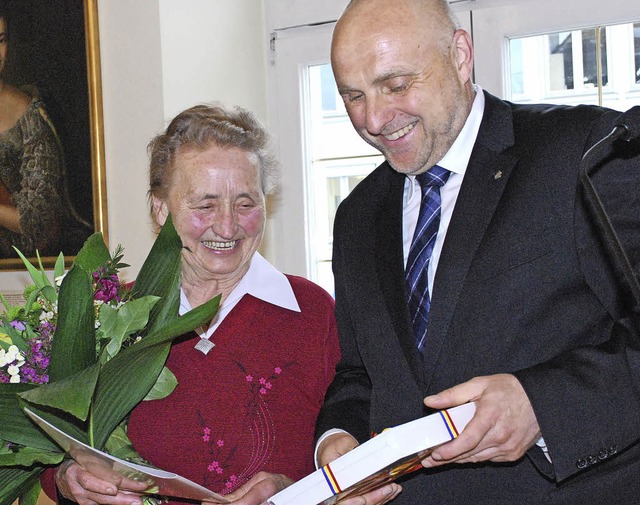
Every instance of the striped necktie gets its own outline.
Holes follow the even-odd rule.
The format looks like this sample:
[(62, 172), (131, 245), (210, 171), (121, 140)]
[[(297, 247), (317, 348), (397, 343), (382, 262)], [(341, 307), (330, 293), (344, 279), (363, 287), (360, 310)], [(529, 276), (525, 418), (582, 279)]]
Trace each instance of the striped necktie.
[(428, 286), (428, 268), (439, 226), (441, 204), (440, 187), (444, 185), (450, 175), (450, 171), (436, 165), (426, 172), (416, 176), (416, 180), (420, 183), (422, 191), (422, 199), (418, 219), (409, 253), (405, 272), (407, 284), (407, 297), (417, 348), (421, 353), (424, 348), (428, 324), (428, 316), (430, 308), (430, 298)]

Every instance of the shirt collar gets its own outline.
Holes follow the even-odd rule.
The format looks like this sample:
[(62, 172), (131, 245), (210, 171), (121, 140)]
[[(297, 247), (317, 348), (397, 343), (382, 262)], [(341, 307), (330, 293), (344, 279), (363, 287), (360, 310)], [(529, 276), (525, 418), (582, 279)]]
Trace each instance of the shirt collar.
[(454, 173), (464, 174), (473, 150), (483, 116), (485, 101), (484, 93), (479, 85), (474, 84), (475, 97), (470, 112), (460, 133), (449, 150), (438, 164), (442, 167)]
[[(226, 305), (237, 303), (245, 294), (249, 294), (266, 302), (296, 312), (301, 312), (300, 308), (292, 288), (286, 276), (275, 268), (257, 252), (252, 257), (249, 269), (238, 284), (223, 303), (221, 309)], [(180, 315), (186, 313), (191, 307), (182, 288), (181, 291)]]
[[(473, 84), (475, 95), (471, 110), (460, 133), (444, 157), (436, 164), (454, 173), (464, 175), (476, 140), (484, 112), (485, 98), (482, 89), (479, 85)], [(412, 183), (415, 179), (415, 175), (406, 175)]]

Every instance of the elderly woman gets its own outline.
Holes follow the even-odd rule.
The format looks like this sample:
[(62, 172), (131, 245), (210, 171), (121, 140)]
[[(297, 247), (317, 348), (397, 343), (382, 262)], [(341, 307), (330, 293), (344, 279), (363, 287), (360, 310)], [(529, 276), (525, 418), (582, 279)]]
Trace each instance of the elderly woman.
[[(200, 105), (180, 113), (150, 145), (150, 197), (154, 221), (161, 226), (170, 214), (183, 243), (181, 312), (222, 293), (222, 305), (216, 319), (193, 335), (186, 335), (173, 345), (167, 364), (179, 380), (177, 388), (167, 399), (144, 402), (134, 409), (128, 424), (129, 435), (139, 453), (157, 467), (180, 474), (216, 492), (227, 494), (239, 504), (259, 504), (289, 482), (313, 471), (313, 442), (314, 424), (339, 355), (332, 297), (307, 279), (280, 273), (257, 252), (264, 231), (266, 208), (265, 196), (275, 188), (275, 162), (266, 150), (267, 134), (248, 111)], [(82, 504), (104, 503), (128, 505), (141, 501), (124, 490), (139, 490), (135, 483), (123, 481), (118, 492), (115, 485), (92, 476), (76, 464), (61, 466), (56, 475), (61, 494)]]
[(0, 258), (18, 257), (12, 246), (18, 247), (25, 255), (35, 255), (36, 249), (43, 255), (57, 255), (61, 250), (69, 254), (76, 254), (90, 233), (90, 226), (77, 215), (69, 198), (65, 177), (65, 169), (62, 148), (53, 125), (34, 87), (17, 88), (6, 77), (10, 54), (9, 47), (10, 36), (8, 12), (0, 4)]

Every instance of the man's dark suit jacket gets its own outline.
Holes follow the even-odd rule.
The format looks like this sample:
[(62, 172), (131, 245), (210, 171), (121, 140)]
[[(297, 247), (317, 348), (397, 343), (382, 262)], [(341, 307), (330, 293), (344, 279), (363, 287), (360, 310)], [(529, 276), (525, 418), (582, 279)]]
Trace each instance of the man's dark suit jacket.
[[(485, 374), (512, 373), (521, 381), (534, 409), (553, 462), (552, 466), (536, 445), (514, 464), (450, 465), (444, 468), (418, 471), (403, 481), (403, 490), (394, 504), (640, 503), (640, 337), (619, 324), (630, 317), (632, 301), (604, 249), (578, 183), (578, 167), (585, 151), (612, 130), (618, 112), (590, 106), (513, 105), (487, 94), (483, 119), (445, 240), (434, 283), (428, 335), (423, 359), (415, 348), (406, 302), (402, 244), (402, 206), (404, 177), (384, 163), (358, 185), (338, 209), (335, 223), (333, 264), (336, 282), (336, 308), (343, 356), (318, 421), (317, 435), (331, 428), (344, 428), (362, 442), (373, 432), (426, 415), (422, 397)], [(640, 150), (637, 143), (625, 143), (607, 152), (594, 180), (637, 272), (640, 265)]]

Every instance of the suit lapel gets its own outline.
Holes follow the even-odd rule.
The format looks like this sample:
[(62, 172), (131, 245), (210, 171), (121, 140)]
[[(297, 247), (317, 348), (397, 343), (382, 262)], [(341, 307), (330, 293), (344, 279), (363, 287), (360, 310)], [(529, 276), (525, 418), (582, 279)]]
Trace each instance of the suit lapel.
[(376, 249), (376, 272), (385, 301), (386, 307), (405, 358), (417, 383), (420, 384), (422, 376), (422, 361), (421, 356), (416, 347), (410, 322), (408, 309), (406, 301), (406, 289), (402, 241), (402, 204), (404, 185), (406, 177), (394, 171), (391, 175), (391, 182), (388, 193), (381, 202), (376, 219), (376, 241), (379, 245)]
[(429, 332), (424, 353), (424, 382), (428, 388), (435, 371), (440, 352), (447, 336), (447, 332), (469, 269), (479, 245), (491, 221), (517, 159), (504, 150), (513, 144), (513, 130), (509, 106), (487, 95), (487, 102), (480, 131), (469, 162), (443, 246), (434, 283), (432, 301), (429, 318)]

